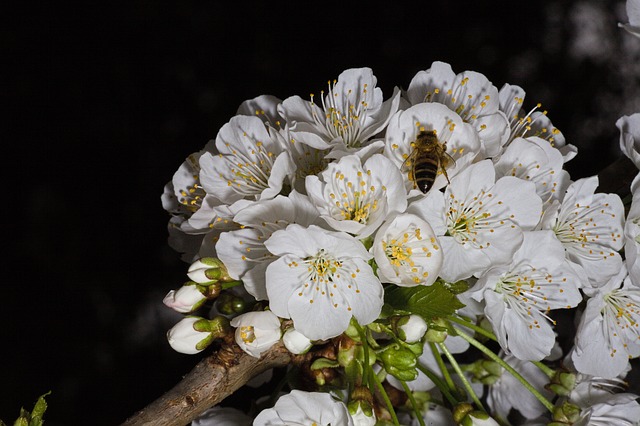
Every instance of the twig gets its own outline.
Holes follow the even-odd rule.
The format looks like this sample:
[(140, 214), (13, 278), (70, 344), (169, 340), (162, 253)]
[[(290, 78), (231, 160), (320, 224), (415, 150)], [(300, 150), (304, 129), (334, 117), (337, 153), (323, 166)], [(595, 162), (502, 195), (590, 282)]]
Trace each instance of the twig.
[(121, 426), (141, 426), (145, 425), (164, 426), (183, 426), (190, 423), (195, 418), (209, 408), (217, 404), (240, 388), (253, 377), (269, 369), (284, 366), (290, 363), (293, 357), (281, 343), (276, 344), (258, 359), (247, 354), (233, 343), (226, 343), (220, 350), (198, 363), (188, 375), (169, 391), (125, 421)]

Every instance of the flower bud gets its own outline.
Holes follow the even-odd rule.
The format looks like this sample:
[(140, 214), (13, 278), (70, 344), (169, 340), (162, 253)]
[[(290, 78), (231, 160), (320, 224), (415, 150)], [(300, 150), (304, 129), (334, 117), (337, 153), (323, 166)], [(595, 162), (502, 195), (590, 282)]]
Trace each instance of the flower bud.
[(421, 316), (413, 314), (412, 315), (400, 317), (395, 324), (396, 333), (400, 339), (408, 343), (414, 343), (420, 341), (427, 331), (427, 324)]
[(481, 411), (472, 411), (467, 414), (462, 420), (459, 424), (462, 426), (500, 426), (500, 424), (486, 413)]
[(448, 335), (446, 324), (443, 320), (436, 320), (435, 324), (426, 332), (426, 341), (433, 343), (443, 343), (446, 339)]
[(180, 313), (189, 313), (199, 308), (207, 299), (205, 295), (199, 289), (195, 282), (188, 282), (179, 289), (169, 291), (163, 300), (163, 302), (167, 307), (171, 308)]
[(257, 311), (243, 314), (236, 317), (231, 320), (231, 326), (236, 327), (235, 336), (236, 342), (240, 348), (253, 357), (259, 358), (261, 354), (280, 340), (282, 334), (280, 320), (277, 316), (270, 311)]
[(555, 407), (552, 413), (552, 418), (554, 422), (549, 424), (555, 424), (555, 423), (572, 425), (573, 424), (580, 420), (580, 415), (581, 411), (579, 407), (566, 401), (561, 405)]
[(399, 380), (406, 381), (414, 380), (419, 375), (416, 369), (417, 359), (416, 355), (409, 349), (396, 344), (391, 344), (384, 349), (380, 357), (387, 372)]
[(167, 333), (167, 339), (172, 348), (178, 352), (186, 354), (195, 354), (205, 349), (214, 339), (213, 333), (210, 331), (197, 330), (196, 327), (202, 329), (198, 325), (203, 321), (208, 323), (208, 320), (198, 317), (190, 316), (183, 319), (171, 328)]
[(350, 414), (353, 421), (354, 426), (374, 426), (377, 420), (374, 412), (371, 406), (367, 403), (363, 401), (353, 401), (348, 404), (348, 409)]
[(307, 352), (313, 345), (310, 339), (305, 336), (293, 328), (288, 328), (283, 336), (283, 342), (288, 351), (294, 354), (303, 354)]
[(229, 280), (230, 278), (227, 271), (222, 262), (218, 259), (210, 257), (204, 257), (192, 263), (189, 268), (187, 274), (192, 281), (202, 285), (209, 285), (217, 282), (220, 280)]
[(490, 385), (494, 384), (501, 378), (503, 371), (502, 367), (497, 363), (493, 361), (487, 360), (480, 360), (468, 365), (469, 369), (468, 370), (473, 376), (473, 378), (481, 383), (486, 385)]
[(240, 297), (233, 294), (229, 292), (222, 292), (217, 299), (217, 307), (220, 312), (225, 315), (234, 315), (244, 313), (245, 309), (247, 309), (246, 302)]
[(575, 373), (572, 373), (561, 369), (556, 371), (550, 382), (546, 387), (550, 390), (558, 395), (563, 396), (568, 396), (575, 387), (577, 378)]

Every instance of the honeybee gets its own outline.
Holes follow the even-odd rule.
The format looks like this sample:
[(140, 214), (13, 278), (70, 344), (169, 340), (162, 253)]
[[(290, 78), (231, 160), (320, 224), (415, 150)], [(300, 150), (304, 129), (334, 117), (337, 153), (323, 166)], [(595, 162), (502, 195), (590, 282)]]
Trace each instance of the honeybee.
[(403, 163), (403, 168), (407, 169), (409, 174), (409, 179), (413, 184), (414, 188), (417, 188), (425, 194), (429, 191), (439, 172), (441, 172), (449, 183), (449, 179), (445, 168), (452, 164), (455, 164), (455, 160), (446, 151), (446, 142), (440, 142), (437, 137), (435, 131), (431, 130), (421, 130), (417, 136), (415, 141), (411, 143), (412, 150)]

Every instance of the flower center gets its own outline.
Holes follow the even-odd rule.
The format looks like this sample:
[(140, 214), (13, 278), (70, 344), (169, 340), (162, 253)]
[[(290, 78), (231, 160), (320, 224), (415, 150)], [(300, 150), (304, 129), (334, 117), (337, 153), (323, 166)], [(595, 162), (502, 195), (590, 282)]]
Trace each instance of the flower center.
[[(220, 155), (226, 160), (230, 173), (227, 177), (227, 184), (237, 192), (246, 195), (253, 195), (261, 193), (264, 189), (269, 187), (268, 181), (276, 155), (265, 148), (263, 142), (259, 141), (252, 141), (251, 146), (247, 147), (246, 152), (242, 152), (232, 148), (231, 155)], [(230, 144), (226, 143), (227, 147), (231, 148)], [(245, 132), (244, 137), (249, 137)]]
[(546, 312), (551, 309), (549, 303), (549, 288), (544, 292), (541, 283), (545, 283), (545, 286), (554, 285), (554, 280), (552, 276), (539, 271), (530, 266), (529, 274), (521, 275), (513, 272), (505, 274), (498, 282), (495, 289), (496, 292), (503, 294), (505, 302), (518, 316), (528, 322), (530, 329), (536, 328), (540, 328), (539, 323), (532, 314), (533, 311), (540, 313), (545, 318), (554, 324), (554, 320), (547, 316)]
[(640, 319), (640, 306), (637, 301), (640, 296), (640, 289), (617, 289), (604, 296), (605, 305), (601, 312), (603, 315), (606, 325), (605, 329), (606, 337), (609, 342), (612, 349), (611, 356), (614, 356), (616, 351), (612, 342), (626, 337), (625, 340), (629, 340), (636, 344), (640, 338), (640, 332), (638, 320)]
[[(378, 189), (371, 184), (370, 173), (368, 169), (365, 174), (360, 171), (357, 173), (359, 180), (355, 183), (347, 180), (344, 174), (338, 171), (333, 176), (331, 184), (333, 191), (329, 193), (329, 197), (334, 201), (332, 215), (335, 219), (344, 220), (351, 220), (362, 224), (366, 224), (373, 213), (377, 211), (379, 207), (379, 203), (376, 197)], [(387, 190), (383, 185), (382, 190)]]
[(425, 96), (425, 102), (436, 102), (444, 104), (450, 107), (467, 123), (474, 122), (483, 112), (487, 105), (487, 101), (491, 99), (490, 95), (485, 95), (481, 97), (474, 97), (474, 95), (467, 93), (467, 85), (469, 78), (465, 77), (453, 88), (445, 91), (438, 88), (428, 92)]
[[(313, 115), (316, 123), (326, 128), (330, 136), (334, 139), (341, 138), (347, 147), (358, 147), (362, 143), (359, 139), (361, 133), (368, 113), (368, 104), (367, 99), (369, 96), (367, 83), (363, 85), (359, 93), (354, 93), (351, 89), (344, 93), (339, 93), (336, 89), (337, 80), (328, 81), (328, 93), (325, 97), (324, 89), (321, 93), (322, 108), (326, 114), (324, 118), (318, 117), (314, 111)], [(314, 106), (313, 98), (314, 94), (311, 94), (311, 102)], [(346, 110), (341, 109), (346, 105)]]
[[(490, 198), (494, 195), (482, 191), (481, 195), (474, 197), (468, 202), (462, 201), (458, 199), (452, 194), (450, 196), (450, 202), (447, 217), (447, 235), (454, 237), (459, 244), (472, 244), (478, 248), (485, 248), (489, 246), (489, 241), (485, 244), (479, 237), (480, 233), (487, 230), (491, 232), (491, 227), (496, 221), (492, 219), (490, 211), (486, 211), (486, 206), (483, 200), (486, 197)], [(497, 221), (497, 224), (503, 224), (505, 221)]]
[(240, 335), (243, 341), (248, 344), (253, 342), (256, 338), (253, 326), (242, 326), (240, 329)]

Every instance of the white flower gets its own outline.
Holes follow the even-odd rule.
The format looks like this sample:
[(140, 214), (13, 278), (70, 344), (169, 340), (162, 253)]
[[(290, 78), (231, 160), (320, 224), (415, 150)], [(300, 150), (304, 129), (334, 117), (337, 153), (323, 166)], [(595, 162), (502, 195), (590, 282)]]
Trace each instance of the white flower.
[(202, 185), (208, 194), (212, 194), (224, 203), (230, 204), (243, 198), (255, 200), (272, 198), (279, 193), (285, 180), (292, 177), (294, 170), (293, 162), (277, 131), (266, 126), (261, 119), (255, 116), (245, 116), (239, 115), (234, 117), (220, 129), (216, 139), (216, 145), (219, 155), (205, 153), (200, 159), (201, 172), (200, 177)]
[[(481, 153), (481, 143), (476, 131), (471, 125), (464, 122), (460, 116), (444, 105), (437, 103), (421, 103), (399, 112), (392, 118), (386, 132), (384, 155), (403, 171), (403, 177), (407, 189), (412, 191), (409, 196), (422, 194), (414, 182), (410, 182), (405, 161), (413, 151), (417, 135), (424, 130), (435, 130), (439, 143), (446, 143), (446, 151), (455, 161), (446, 171), (450, 179), (469, 164)], [(439, 189), (448, 184), (444, 174), (439, 173), (431, 188)]]
[(190, 426), (251, 426), (253, 419), (236, 408), (215, 406), (205, 411), (192, 422)]
[(406, 192), (400, 171), (395, 167), (393, 163), (382, 155), (376, 153), (362, 164), (360, 159), (356, 154), (343, 157), (337, 162), (331, 163), (319, 176), (307, 176), (306, 181), (307, 193), (318, 209), (322, 218), (335, 230), (347, 232), (356, 235), (360, 238), (364, 238), (372, 234), (390, 213), (404, 211), (407, 204)]
[(242, 229), (226, 232), (221, 234), (216, 244), (216, 253), (225, 265), (230, 276), (235, 279), (241, 279), (248, 292), (258, 300), (263, 300), (267, 299), (265, 272), (269, 264), (277, 258), (268, 251), (264, 244), (275, 231), (286, 228), (290, 223), (297, 223), (304, 226), (319, 222), (319, 213), (307, 198), (293, 190), (288, 197), (278, 196), (273, 199), (255, 202), (235, 214), (233, 220), (242, 225)]
[[(512, 408), (520, 411), (525, 418), (532, 419), (544, 413), (546, 409), (534, 395), (530, 392), (516, 379), (509, 372), (503, 371), (501, 376), (493, 385), (489, 386), (487, 397), (487, 404), (492, 408), (492, 412), (499, 417), (506, 418)], [(537, 366), (532, 363), (520, 360), (513, 356), (507, 355), (502, 358), (520, 374), (535, 388), (547, 397), (551, 397), (551, 392), (544, 390), (544, 386), (548, 383), (549, 379)]]
[[(621, 151), (634, 163), (636, 167), (640, 169), (640, 113), (636, 113), (629, 116), (623, 116), (617, 120), (616, 125), (620, 131), (620, 142), (619, 142)], [(640, 3), (639, 1), (638, 10), (640, 13)], [(640, 31), (638, 34), (640, 38)], [(640, 29), (638, 26), (638, 32)]]
[(441, 62), (434, 62), (428, 70), (418, 72), (409, 85), (407, 92), (407, 98), (412, 105), (424, 102), (437, 102), (445, 105), (455, 112), (467, 123), (471, 124), (476, 130), (483, 144), (486, 155), (492, 157), (498, 154), (502, 145), (508, 140), (510, 131), (507, 119), (503, 112), (499, 111), (499, 100), (498, 89), (482, 74), (472, 71), (466, 71), (456, 75), (449, 64)]
[(506, 84), (499, 90), (500, 110), (505, 113), (510, 123), (511, 133), (509, 140), (504, 146), (508, 146), (510, 142), (519, 137), (527, 138), (536, 136), (548, 141), (551, 146), (559, 150), (566, 162), (572, 159), (577, 153), (577, 149), (575, 146), (566, 144), (565, 139), (560, 130), (553, 126), (550, 120), (547, 116), (547, 111), (537, 111), (542, 106), (538, 104), (527, 113), (521, 111), (525, 96), (524, 90), (520, 87), (515, 85)]
[(632, 199), (624, 228), (625, 242), (624, 248), (626, 264), (632, 283), (640, 287), (640, 198), (640, 172), (634, 179), (631, 185)]
[(548, 142), (538, 137), (533, 136), (526, 139), (522, 138), (517, 138), (512, 141), (495, 163), (497, 177), (508, 176), (513, 176), (534, 182), (536, 186), (536, 191), (545, 204), (553, 200), (561, 199), (569, 183), (569, 173), (563, 169), (564, 161), (559, 151), (551, 146)]
[(522, 231), (535, 228), (539, 220), (542, 202), (536, 193), (534, 184), (514, 177), (507, 176), (495, 181), (495, 170), (490, 160), (484, 160), (468, 167), (451, 180), (444, 193), (437, 191), (431, 191), (423, 198), (409, 206), (408, 212), (418, 215), (429, 223), (437, 236), (443, 250), (444, 260), (440, 275), (444, 280), (452, 282), (481, 273), (494, 265), (508, 263), (522, 241)]
[(294, 328), (292, 327), (287, 329), (282, 338), (284, 344), (288, 351), (294, 354), (304, 354), (313, 346), (312, 341)]
[(548, 317), (549, 311), (555, 309), (570, 308), (578, 305), (582, 299), (579, 289), (578, 278), (564, 257), (564, 250), (551, 231), (525, 232), (522, 245), (514, 254), (509, 264), (497, 265), (483, 274), (471, 291), (472, 297), (479, 301), (485, 299), (485, 312), (503, 349), (519, 359), (537, 361), (541, 360), (550, 354), (555, 342), (555, 336), (551, 323), (556, 323)]
[(166, 306), (171, 308), (180, 313), (188, 313), (193, 311), (203, 304), (206, 299), (205, 295), (199, 290), (197, 285), (193, 284), (189, 285), (182, 285), (184, 286), (177, 290), (170, 290), (163, 300), (163, 302)]
[(581, 179), (569, 185), (559, 210), (547, 209), (541, 225), (542, 229), (552, 229), (566, 250), (566, 257), (588, 281), (591, 286), (601, 286), (621, 269), (622, 259), (618, 252), (624, 245), (623, 233), (624, 207), (619, 196), (615, 194), (594, 193), (599, 182), (597, 176)]
[(381, 89), (376, 87), (376, 79), (371, 69), (367, 68), (349, 69), (341, 73), (337, 80), (328, 83), (328, 92), (320, 91), (321, 107), (315, 103), (312, 94), (310, 103), (295, 95), (283, 101), (279, 110), (281, 115), (285, 117), (295, 138), (302, 138), (310, 145), (319, 149), (336, 148), (358, 148), (365, 145), (375, 135), (384, 129), (390, 118), (397, 110), (400, 99), (400, 91), (396, 89), (391, 99), (384, 101)]
[(288, 394), (280, 397), (273, 408), (264, 410), (258, 414), (254, 421), (253, 426), (279, 426), (302, 425), (329, 426), (355, 426), (349, 414), (346, 406), (341, 402), (333, 399), (328, 393), (314, 392), (305, 392), (297, 390), (293, 390)]
[(627, 15), (629, 22), (625, 24), (621, 23), (618, 23), (618, 26), (624, 29), (633, 35), (640, 38), (640, 0), (626, 0), (626, 9)]
[(637, 400), (640, 396), (629, 393), (621, 393), (619, 394), (609, 395), (601, 400), (588, 407), (584, 407), (580, 414), (580, 419), (573, 424), (577, 426), (606, 425), (625, 426), (638, 426), (640, 417), (640, 405)]
[(207, 331), (199, 331), (194, 328), (195, 324), (203, 319), (199, 317), (185, 317), (167, 332), (167, 339), (172, 348), (178, 352), (186, 354), (195, 354), (205, 349), (210, 342), (211, 336), (211, 332)]
[(383, 287), (368, 263), (372, 257), (358, 240), (344, 233), (326, 231), (316, 226), (306, 228), (293, 223), (284, 230), (276, 231), (265, 244), (269, 251), (281, 257), (269, 265), (266, 272), (266, 288), (272, 311), (281, 318), (291, 318), (296, 329), (312, 340), (327, 339), (341, 334), (348, 326), (352, 316), (363, 326), (377, 319), (383, 303)]
[(442, 251), (431, 227), (427, 222), (412, 214), (403, 214), (394, 217), (383, 224), (377, 232), (371, 249), (378, 267), (378, 275), (382, 281), (394, 283), (400, 286), (431, 285), (437, 279), (443, 260)]
[(619, 273), (608, 281), (604, 286), (594, 289), (585, 288), (591, 297), (588, 301), (576, 332), (575, 347), (572, 354), (572, 360), (577, 371), (583, 373), (606, 378), (614, 378), (621, 374), (627, 367), (630, 359), (640, 356), (640, 331), (638, 325), (640, 321), (640, 288), (632, 284), (627, 274), (626, 268), (622, 265)]
[(244, 351), (255, 358), (259, 358), (262, 353), (270, 348), (281, 339), (280, 319), (270, 311), (257, 311), (243, 314), (233, 318), (230, 323), (232, 327), (236, 327), (235, 338), (237, 345)]

